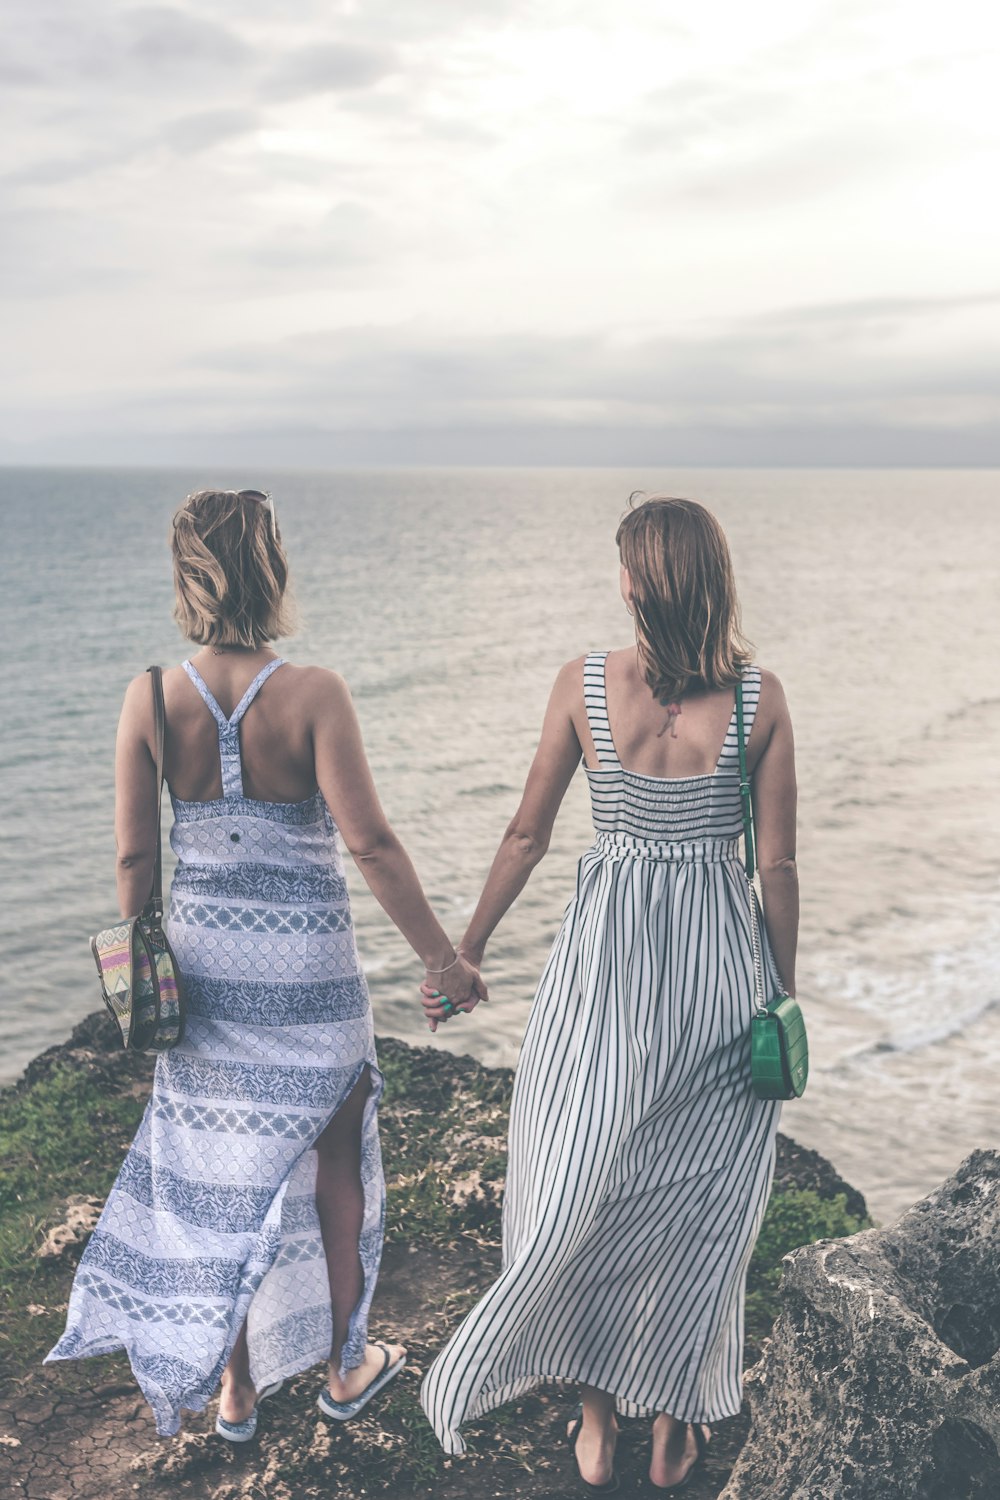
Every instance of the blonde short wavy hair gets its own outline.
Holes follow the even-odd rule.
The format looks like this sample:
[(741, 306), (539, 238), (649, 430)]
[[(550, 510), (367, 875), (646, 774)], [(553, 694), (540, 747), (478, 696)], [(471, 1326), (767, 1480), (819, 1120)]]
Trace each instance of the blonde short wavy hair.
[(640, 667), (656, 699), (665, 705), (689, 692), (732, 687), (741, 679), (743, 668), (752, 661), (752, 648), (741, 632), (740, 613), (728, 543), (718, 520), (705, 507), (692, 500), (654, 495), (633, 506), (620, 523), (616, 537), (622, 564), (629, 573)]
[(260, 492), (203, 490), (189, 496), (173, 518), (172, 547), (176, 601), (174, 616), (185, 636), (198, 644), (255, 649), (278, 638), (287, 637), (294, 628), (293, 613), (286, 596), (288, 564), (268, 498)]

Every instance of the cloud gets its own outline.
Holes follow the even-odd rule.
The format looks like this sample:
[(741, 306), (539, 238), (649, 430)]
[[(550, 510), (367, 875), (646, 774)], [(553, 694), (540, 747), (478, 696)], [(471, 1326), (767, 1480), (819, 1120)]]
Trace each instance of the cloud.
[(256, 111), (240, 108), (228, 108), (202, 111), (180, 116), (164, 124), (159, 137), (176, 151), (183, 154), (194, 154), (227, 140), (252, 133), (260, 127), (261, 117)]
[[(44, 299), (41, 322), (37, 305), (31, 309), (27, 318), (29, 356), (35, 353), (40, 335), (51, 341), (56, 349), (58, 333), (47, 314), (75, 299), (114, 291), (124, 293), (144, 277), (139, 267), (130, 265), (118, 246), (109, 241), (101, 225), (93, 217), (64, 208), (34, 205), (23, 208), (6, 204), (0, 211), (0, 282), (8, 298), (24, 312), (24, 299)], [(8, 314), (7, 337), (15, 348), (12, 320)], [(26, 358), (22, 352), (17, 365), (18, 380)]]
[[(486, 338), (433, 330), (416, 323), (392, 327), (345, 327), (256, 346), (244, 344), (192, 363), (199, 375), (213, 370), (227, 391), (217, 415), (225, 421), (229, 402), (277, 421), (294, 414), (347, 431), (416, 424), (433, 429), (479, 429), (516, 423), (524, 427), (690, 428), (725, 427), (735, 430), (843, 427), (853, 421), (863, 426), (961, 428), (1000, 415), (1000, 378), (989, 361), (942, 359), (929, 349), (916, 356), (884, 345), (870, 323), (871, 307), (861, 304), (851, 345), (833, 345), (827, 336), (830, 317), (851, 322), (852, 309), (777, 309), (771, 319), (755, 318), (625, 343), (609, 331), (558, 337), (524, 332)], [(910, 328), (908, 314), (900, 307), (895, 316)], [(925, 305), (911, 298), (919, 318)]]
[(264, 81), (263, 90), (269, 98), (282, 100), (324, 93), (340, 93), (367, 89), (395, 71), (399, 65), (395, 54), (391, 49), (379, 46), (344, 43), (298, 48), (288, 52), (273, 65)]
[(996, 117), (983, 107), (985, 41), (962, 8), (961, 55), (935, 47), (929, 22), (915, 14), (902, 31), (890, 0), (809, 0), (805, 7), (708, 6), (677, 29), (680, 3), (445, 0), (423, 5), (210, 0), (121, 5), (118, 0), (12, 0), (0, 95), (0, 170), (6, 215), (0, 261), (6, 352), (4, 433), (50, 435), (53, 454), (103, 431), (108, 452), (156, 432), (209, 443), (213, 432), (263, 445), (267, 433), (347, 434), (410, 433), (393, 451), (416, 451), (436, 433), (451, 453), (497, 452), (492, 434), (509, 434), (511, 460), (554, 451), (597, 453), (602, 433), (690, 433), (770, 434), (790, 453), (789, 433), (961, 431), (971, 436), (997, 403), (990, 363), (1000, 328), (993, 248), (1000, 223), (987, 156), (1000, 142)]
[(121, 52), (119, 56), (122, 63), (134, 62), (157, 71), (190, 70), (193, 64), (203, 68), (225, 68), (244, 61), (250, 54), (250, 48), (233, 29), (205, 19), (188, 11), (166, 6), (136, 8), (123, 14), (120, 23)]
[(748, 129), (758, 134), (762, 127), (770, 127), (794, 109), (794, 97), (789, 88), (777, 81), (770, 83), (716, 75), (681, 78), (671, 85), (650, 92), (638, 104), (633, 121), (623, 128), (624, 149), (645, 152), (665, 150), (687, 152), (696, 147), (722, 143), (726, 138), (738, 136), (737, 144), (743, 146)]
[(134, 139), (74, 153), (68, 156), (57, 156), (39, 160), (3, 175), (0, 180), (10, 186), (30, 187), (35, 190), (77, 182), (128, 161), (146, 148), (146, 143)]
[(390, 252), (394, 245), (394, 238), (389, 227), (364, 205), (349, 201), (339, 203), (317, 221), (289, 223), (278, 233), (271, 233), (250, 243), (246, 250), (247, 260), (267, 268), (297, 270), (313, 269), (323, 272), (357, 266), (370, 268), (374, 261)]

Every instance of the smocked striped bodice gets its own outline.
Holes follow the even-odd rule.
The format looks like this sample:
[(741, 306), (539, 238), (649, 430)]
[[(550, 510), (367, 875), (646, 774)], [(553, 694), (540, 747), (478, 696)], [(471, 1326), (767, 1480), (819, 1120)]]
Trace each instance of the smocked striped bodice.
[[(606, 652), (594, 652), (585, 658), (584, 690), (587, 715), (600, 766), (598, 770), (587, 769), (595, 829), (600, 836), (681, 845), (710, 843), (719, 853), (730, 855), (730, 846), (743, 833), (738, 744), (735, 704), (717, 766), (713, 773), (677, 778), (663, 778), (630, 771), (620, 765), (608, 720), (605, 683)], [(744, 739), (748, 742), (760, 694), (760, 668), (748, 667), (743, 674)]]

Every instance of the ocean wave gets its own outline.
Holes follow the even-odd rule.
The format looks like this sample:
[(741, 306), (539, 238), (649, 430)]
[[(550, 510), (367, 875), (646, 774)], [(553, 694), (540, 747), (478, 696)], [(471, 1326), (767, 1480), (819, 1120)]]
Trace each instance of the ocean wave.
[(873, 1058), (890, 1054), (905, 1055), (936, 1047), (963, 1033), (975, 1023), (992, 1014), (1000, 1014), (1000, 996), (992, 996), (955, 1015), (940, 1018), (939, 1022), (869, 1043), (842, 1057), (829, 1071), (834, 1072), (846, 1070)]

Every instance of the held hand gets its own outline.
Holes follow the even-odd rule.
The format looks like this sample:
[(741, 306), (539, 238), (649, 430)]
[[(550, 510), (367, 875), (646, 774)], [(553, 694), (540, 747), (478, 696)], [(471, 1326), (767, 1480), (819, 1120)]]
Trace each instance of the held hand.
[(454, 1015), (459, 1010), (470, 1012), (480, 1000), (488, 1001), (488, 990), (478, 971), (461, 955), (457, 963), (443, 974), (427, 973), (420, 991), (426, 1018), (432, 1032), (436, 1031), (438, 1024)]

